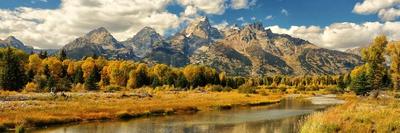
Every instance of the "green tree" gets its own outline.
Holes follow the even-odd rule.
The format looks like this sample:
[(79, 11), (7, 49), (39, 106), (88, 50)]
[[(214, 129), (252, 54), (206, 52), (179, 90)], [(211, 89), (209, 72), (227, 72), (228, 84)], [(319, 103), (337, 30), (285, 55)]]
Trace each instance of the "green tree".
[(78, 68), (75, 73), (73, 79), (73, 83), (77, 84), (78, 83), (83, 83), (83, 72), (81, 68), (82, 67), (78, 67)]
[(346, 87), (346, 85), (344, 81), (344, 76), (342, 75), (340, 75), (337, 82), (337, 86), (340, 90), (344, 90)]
[(67, 57), (65, 49), (62, 49), (59, 53), (58, 58), (60, 58), (58, 59), (62, 61), (66, 59), (67, 59)]
[(85, 89), (90, 90), (98, 90), (98, 86), (96, 80), (96, 76), (98, 72), (97, 72), (93, 70), (92, 71), (86, 79), (84, 83)]
[(391, 80), (393, 87), (394, 90), (399, 90), (400, 88), (400, 42), (393, 42), (389, 44), (387, 48), (387, 52), (390, 57), (391, 64), (390, 65), (390, 74)]
[(9, 47), (8, 47), (5, 52), (2, 58), (0, 70), (0, 87), (5, 90), (9, 90), (16, 91), (22, 89), (25, 84), (25, 74), (21, 58), (16, 55), (15, 50)]
[(367, 80), (367, 76), (365, 72), (363, 72), (359, 75), (355, 76), (351, 83), (351, 90), (355, 92), (358, 95), (366, 95), (372, 88), (371, 89), (371, 85)]
[(385, 67), (385, 59), (384, 54), (386, 46), (388, 42), (386, 38), (386, 36), (377, 36), (372, 44), (372, 45), (367, 48), (363, 49), (362, 54), (362, 59), (366, 62), (364, 66), (366, 67), (366, 74), (368, 82), (371, 84), (371, 89), (374, 90), (379, 90), (382, 86), (382, 81), (384, 76), (386, 72)]

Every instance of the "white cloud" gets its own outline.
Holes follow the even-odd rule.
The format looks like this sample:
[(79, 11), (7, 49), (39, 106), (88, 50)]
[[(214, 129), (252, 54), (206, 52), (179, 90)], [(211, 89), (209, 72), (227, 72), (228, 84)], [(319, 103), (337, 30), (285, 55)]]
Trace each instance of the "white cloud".
[(224, 13), (226, 8), (225, 1), (226, 0), (214, 0), (210, 1), (206, 0), (177, 0), (177, 2), (181, 5), (186, 7), (188, 6), (192, 6), (198, 9), (199, 10), (204, 12), (208, 14), (216, 14), (220, 15)]
[(16, 10), (0, 9), (0, 38), (4, 38), (8, 36), (13, 35), (20, 39), (27, 44), (43, 48), (58, 48), (77, 37), (82, 35), (91, 30), (102, 26), (110, 30), (117, 39), (123, 40), (132, 36), (139, 30), (145, 26), (151, 26), (161, 33), (169, 29), (178, 27), (180, 23), (179, 17), (177, 15), (170, 13), (165, 10), (166, 6), (172, 2), (172, 0), (134, 0), (130, 1), (110, 0), (62, 0), (62, 2), (59, 9), (36, 9), (24, 7), (17, 8)]
[(240, 17), (235, 20), (240, 21), (244, 22), (244, 20), (245, 22), (244, 17)]
[(366, 15), (371, 14), (378, 14), (378, 15), (382, 20), (386, 21), (390, 21), (395, 20), (399, 15), (400, 17), (400, 10), (398, 9), (399, 3), (400, 5), (400, 0), (365, 0), (362, 2), (358, 2), (354, 7), (353, 12), (360, 14)]
[(362, 24), (358, 24), (345, 22), (343, 23), (336, 23), (329, 26), (323, 28), (316, 26), (292, 26), (289, 28), (283, 28), (276, 26), (266, 27), (271, 29), (274, 33), (288, 34), (295, 37), (305, 39), (319, 46), (327, 48), (340, 50), (344, 50), (348, 48), (361, 47), (367, 46), (372, 40), (372, 39), (378, 35), (383, 34), (387, 35), (389, 39), (398, 40), (400, 39), (400, 33), (398, 32), (400, 29), (400, 22), (387, 22), (383, 23), (377, 22), (366, 22)]
[(290, 15), (289, 14), (289, 13), (286, 9), (282, 9), (281, 11), (281, 15), (282, 14), (286, 16)]
[(252, 18), (251, 16), (251, 20), (253, 20), (253, 21), (257, 19), (254, 15)]
[(225, 20), (220, 23), (212, 26), (220, 30), (227, 28), (229, 25), (229, 23)]
[(269, 15), (265, 17), (266, 20), (270, 20), (274, 18), (273, 17), (272, 15)]
[(193, 6), (189, 5), (191, 6), (187, 6), (184, 12), (184, 16), (192, 16), (197, 15), (197, 8)]
[(250, 7), (250, 6), (254, 6), (256, 4), (257, 0), (250, 0), (252, 1), (246, 0), (231, 0), (231, 7), (234, 9), (246, 9)]

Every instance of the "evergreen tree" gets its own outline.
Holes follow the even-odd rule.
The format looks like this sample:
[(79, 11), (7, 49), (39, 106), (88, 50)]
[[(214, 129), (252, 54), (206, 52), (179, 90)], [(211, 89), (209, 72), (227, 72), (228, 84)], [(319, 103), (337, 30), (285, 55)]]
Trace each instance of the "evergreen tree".
[(178, 87), (183, 88), (187, 88), (188, 84), (188, 82), (184, 75), (179, 75), (175, 82), (175, 86)]
[(47, 85), (46, 85), (48, 89), (52, 89), (52, 88), (56, 87), (56, 78), (55, 80), (54, 75), (53, 77), (52, 75), (48, 77), (47, 81)]
[(388, 42), (385, 36), (380, 36), (376, 37), (373, 43), (369, 48), (363, 49), (362, 53), (362, 57), (365, 62), (366, 62), (365, 67), (366, 65), (366, 73), (367, 79), (371, 84), (371, 89), (374, 90), (379, 90), (382, 86), (382, 80), (386, 72), (385, 63), (385, 59), (384, 54), (386, 46)]
[(73, 79), (73, 83), (77, 84), (78, 83), (83, 83), (83, 72), (81, 68), (79, 67), (75, 73)]
[(156, 78), (153, 78), (152, 85), (151, 83), (152, 87), (155, 87), (160, 86), (160, 82), (158, 78), (154, 77)]
[(63, 49), (62, 49), (59, 54), (58, 56), (59, 60), (63, 61), (63, 60), (67, 59), (66, 51)]
[(97, 90), (98, 88), (98, 86), (96, 80), (96, 74), (97, 72), (93, 70), (92, 69), (91, 75), (90, 73), (89, 77), (87, 77), (84, 83), (85, 87), (85, 89), (90, 90)]
[(31, 69), (29, 69), (26, 75), (27, 75), (27, 82), (29, 82), (33, 81), (35, 74), (33, 70)]
[(346, 85), (344, 81), (344, 76), (342, 75), (340, 75), (337, 82), (337, 86), (340, 90), (344, 90), (346, 87)]
[(0, 74), (0, 86), (2, 89), (16, 91), (20, 89), (22, 89), (25, 84), (24, 80), (25, 78), (25, 74), (22, 64), (21, 66), (21, 61), (19, 57), (15, 54), (15, 50), (9, 47), (8, 47), (4, 55), (3, 56), (0, 69), (1, 69)]
[(366, 72), (365, 74), (364, 72), (359, 75), (358, 75), (353, 79), (351, 83), (351, 87), (350, 87), (352, 91), (353, 91), (358, 95), (365, 95), (370, 91), (372, 90), (371, 85), (371, 84), (372, 83), (368, 82)]

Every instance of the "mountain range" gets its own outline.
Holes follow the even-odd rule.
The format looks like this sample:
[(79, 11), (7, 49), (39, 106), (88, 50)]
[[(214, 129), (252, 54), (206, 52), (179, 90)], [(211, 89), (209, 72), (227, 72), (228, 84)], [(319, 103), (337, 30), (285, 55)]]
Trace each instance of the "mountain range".
[[(283, 74), (292, 75), (315, 74), (337, 74), (346, 72), (358, 65), (363, 64), (359, 55), (333, 50), (321, 48), (305, 40), (297, 38), (284, 34), (278, 34), (274, 33), (269, 29), (265, 29), (263, 25), (257, 22), (240, 27), (236, 26), (230, 26), (222, 29), (218, 29), (211, 26), (207, 17), (201, 17), (194, 20), (184, 29), (168, 38), (164, 38), (151, 27), (145, 27), (132, 37), (124, 41), (117, 41), (106, 28), (100, 27), (66, 44), (62, 49), (66, 51), (68, 57), (75, 59), (80, 59), (86, 56), (98, 55), (106, 57), (110, 59), (126, 59), (145, 62), (150, 64), (159, 63), (167, 64), (172, 66), (181, 67), (190, 64), (199, 64), (213, 67), (220, 71), (225, 71), (230, 75), (253, 76)], [(0, 41), (0, 47), (8, 46), (10, 45), (28, 52), (29, 48), (24, 46), (21, 42), (9, 37), (4, 41)]]

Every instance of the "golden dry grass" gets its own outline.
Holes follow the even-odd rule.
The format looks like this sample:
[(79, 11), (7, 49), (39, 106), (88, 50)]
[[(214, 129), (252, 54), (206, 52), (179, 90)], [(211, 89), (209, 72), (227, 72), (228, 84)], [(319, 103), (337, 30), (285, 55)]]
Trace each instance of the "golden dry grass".
[[(94, 93), (71, 93), (71, 98), (67, 100), (61, 97), (53, 99), (49, 94), (28, 93), (24, 94), (19, 93), (17, 94), (12, 93), (12, 95), (18, 95), (21, 97), (30, 97), (30, 99), (22, 101), (21, 100), (1, 102), (0, 105), (0, 125), (7, 128), (13, 128), (19, 125), (23, 125), (26, 127), (38, 127), (50, 125), (93, 120), (116, 119), (127, 116), (132, 117), (155, 113), (167, 113), (175, 110), (195, 108), (202, 110), (209, 110), (210, 107), (242, 104), (247, 105), (257, 105), (257, 103), (274, 102), (279, 101), (282, 96), (278, 94), (276, 95), (272, 94), (267, 96), (252, 94), (242, 94), (235, 92), (209, 92), (207, 93), (191, 91), (178, 92), (166, 91), (159, 91), (157, 92), (150, 92), (154, 96), (152, 97), (141, 98), (129, 95), (133, 92), (103, 93), (98, 92)], [(9, 93), (4, 93), (0, 95), (1, 96), (9, 95)]]
[(348, 102), (346, 104), (331, 108), (323, 112), (316, 113), (308, 117), (305, 122), (302, 128), (301, 132), (308, 133), (320, 132), (329, 133), (340, 132), (344, 133), (351, 132), (361, 132), (365, 133), (376, 132), (380, 133), (387, 132), (400, 132), (400, 103), (395, 99), (390, 98), (384, 99), (372, 99), (364, 98), (360, 99), (347, 97)]

